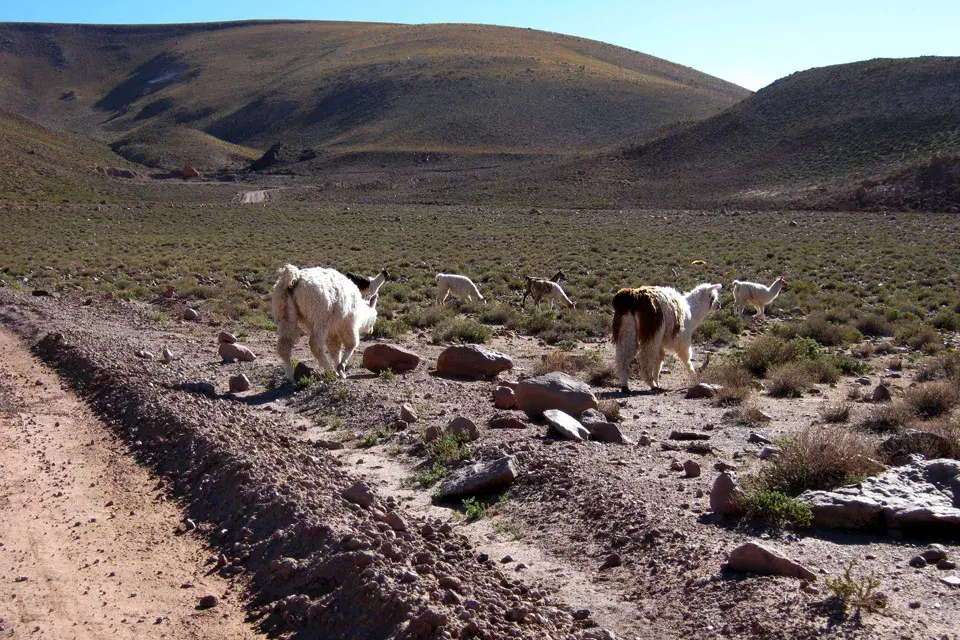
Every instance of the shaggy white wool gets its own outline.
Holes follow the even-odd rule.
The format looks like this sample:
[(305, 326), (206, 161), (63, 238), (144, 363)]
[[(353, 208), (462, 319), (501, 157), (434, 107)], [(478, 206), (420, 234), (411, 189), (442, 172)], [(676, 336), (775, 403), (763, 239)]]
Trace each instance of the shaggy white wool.
[[(292, 350), (300, 336), (300, 326), (309, 337), (311, 351), (325, 371), (335, 370), (341, 378), (346, 378), (346, 365), (357, 346), (361, 335), (371, 333), (377, 317), (376, 305), (378, 297), (375, 293), (368, 302), (364, 300), (357, 286), (345, 276), (335, 270), (320, 267), (300, 269), (293, 265), (286, 265), (281, 271), (272, 295), (273, 316), (278, 328), (278, 341), (277, 350), (282, 360), (287, 378), (293, 381)], [(327, 351), (332, 361), (328, 360)]]

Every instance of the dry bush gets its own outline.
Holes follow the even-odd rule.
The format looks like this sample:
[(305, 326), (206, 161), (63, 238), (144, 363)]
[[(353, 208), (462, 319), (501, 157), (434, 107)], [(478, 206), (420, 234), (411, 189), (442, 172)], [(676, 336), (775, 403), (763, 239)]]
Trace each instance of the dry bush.
[(769, 370), (777, 366), (802, 360), (813, 360), (820, 356), (820, 346), (813, 340), (802, 338), (785, 339), (774, 335), (765, 334), (750, 343), (744, 350), (741, 357), (743, 366), (751, 373), (758, 377), (764, 377)]
[(767, 373), (767, 389), (770, 396), (783, 398), (797, 398), (802, 396), (803, 392), (811, 388), (815, 382), (814, 374), (806, 362), (792, 362), (776, 366)]
[(754, 393), (756, 386), (756, 381), (747, 369), (742, 365), (731, 360), (725, 360), (698, 372), (697, 377), (697, 382), (703, 382), (722, 386), (722, 390), (714, 397), (714, 403), (720, 406), (726, 406), (740, 404), (746, 400)]
[(893, 325), (885, 316), (875, 313), (870, 313), (858, 318), (853, 322), (853, 326), (865, 336), (880, 337), (892, 336), (895, 332)]
[(859, 425), (863, 429), (875, 432), (897, 432), (917, 417), (912, 408), (901, 402), (877, 404)]
[(540, 375), (558, 371), (583, 378), (590, 384), (594, 386), (609, 386), (614, 382), (616, 377), (611, 365), (605, 361), (601, 352), (594, 349), (587, 349), (577, 353), (560, 350), (553, 351), (544, 356), (534, 368), (534, 375)]
[(926, 458), (945, 457), (960, 459), (960, 417), (952, 416), (933, 420), (920, 422), (912, 425), (910, 425), (918, 430), (937, 435), (943, 437), (949, 442), (950, 450), (946, 452), (941, 449), (929, 452), (921, 451), (916, 452), (923, 454)]
[(916, 380), (920, 382), (926, 382), (940, 380), (948, 380), (956, 383), (960, 383), (960, 353), (956, 352), (951, 353), (934, 358), (935, 359), (925, 361), (918, 371)]
[(834, 403), (825, 405), (821, 410), (821, 416), (825, 422), (834, 424), (839, 423), (845, 423), (849, 420), (852, 407), (851, 402), (844, 402)]
[(904, 402), (921, 420), (929, 420), (948, 414), (958, 401), (958, 390), (956, 385), (949, 382), (924, 382), (908, 388), (903, 397)]
[(761, 469), (757, 477), (758, 484), (766, 491), (776, 491), (795, 496), (807, 490), (828, 490), (851, 483), (883, 471), (884, 465), (877, 460), (876, 445), (866, 436), (841, 427), (818, 427), (805, 427), (793, 435), (778, 439), (779, 454), (771, 463)]
[(751, 398), (746, 400), (739, 406), (724, 415), (724, 417), (748, 425), (757, 425), (769, 421), (770, 417), (764, 413), (758, 404)]

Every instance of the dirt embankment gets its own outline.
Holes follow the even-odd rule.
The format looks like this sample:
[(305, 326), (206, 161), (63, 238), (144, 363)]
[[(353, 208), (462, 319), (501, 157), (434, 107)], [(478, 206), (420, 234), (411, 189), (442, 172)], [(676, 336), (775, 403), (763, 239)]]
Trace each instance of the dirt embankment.
[[(384, 514), (397, 506), (389, 497), (376, 496), (370, 509), (346, 501), (341, 492), (360, 480), (324, 453), (279, 433), (275, 419), (241, 402), (227, 402), (181, 390), (176, 374), (152, 374), (130, 356), (136, 348), (78, 306), (75, 322), (53, 321), (35, 301), (5, 292), (0, 318), (28, 340), (35, 340), (34, 352), (56, 368), (98, 413), (110, 420), (116, 434), (133, 448), (139, 460), (152, 466), (164, 479), (164, 487), (182, 502), (189, 516), (222, 554), (221, 576), (245, 575), (252, 587), (251, 615), (260, 629), (270, 633), (292, 633), (301, 638), (558, 637), (581, 636), (592, 623), (575, 622), (567, 610), (549, 602), (547, 594), (501, 572), (491, 561), (479, 561), (467, 540), (441, 521), (430, 522), (399, 509), (406, 526), (399, 530), (384, 523)], [(82, 327), (98, 326), (96, 334)]]

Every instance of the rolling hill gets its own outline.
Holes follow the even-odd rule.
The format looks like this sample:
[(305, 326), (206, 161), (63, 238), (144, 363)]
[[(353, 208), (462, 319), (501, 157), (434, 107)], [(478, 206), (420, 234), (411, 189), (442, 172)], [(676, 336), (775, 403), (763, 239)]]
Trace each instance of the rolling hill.
[[(864, 200), (862, 188), (875, 191), (879, 183), (894, 181), (903, 186), (904, 175), (932, 175), (922, 168), (934, 162), (936, 175), (948, 175), (946, 158), (960, 154), (960, 58), (926, 57), (910, 59), (881, 59), (809, 70), (781, 79), (720, 114), (660, 138), (573, 162), (554, 172), (552, 180), (561, 184), (565, 177), (615, 201), (652, 202), (703, 206), (727, 203), (752, 206), (851, 207), (850, 198)], [(878, 196), (873, 201), (878, 206), (884, 199)]]
[(281, 141), (327, 154), (396, 154), (401, 162), (411, 152), (469, 155), (498, 154), (541, 155), (574, 154), (599, 150), (630, 137), (651, 136), (680, 121), (694, 121), (712, 116), (750, 94), (744, 89), (680, 65), (599, 42), (531, 30), (477, 25), (411, 25), (317, 22), (246, 22), (214, 24), (135, 26), (0, 24), (0, 106), (48, 125), (88, 134), (136, 161), (169, 169), (187, 162), (228, 165)]

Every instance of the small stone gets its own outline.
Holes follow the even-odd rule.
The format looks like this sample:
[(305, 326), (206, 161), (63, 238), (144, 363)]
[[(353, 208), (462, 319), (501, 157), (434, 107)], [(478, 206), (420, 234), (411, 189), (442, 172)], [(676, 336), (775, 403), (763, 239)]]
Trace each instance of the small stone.
[(908, 563), (911, 567), (920, 568), (927, 566), (927, 562), (922, 556), (918, 555), (911, 558)]
[(390, 511), (384, 517), (384, 521), (393, 531), (404, 531), (407, 529), (407, 525), (401, 516), (396, 511)]
[(498, 386), (493, 393), (494, 406), (498, 409), (513, 409), (517, 405), (516, 394), (512, 388), (504, 386)]
[(917, 601), (912, 601), (907, 605), (912, 609), (918, 609), (922, 607), (921, 602)]
[(750, 443), (760, 444), (765, 445), (769, 445), (773, 444), (773, 440), (762, 434), (755, 432), (751, 432), (748, 437), (747, 441)]
[(175, 359), (174, 355), (168, 347), (164, 347), (161, 353), (160, 362), (163, 364), (169, 364)]
[(424, 435), (423, 442), (428, 443), (434, 441), (438, 439), (443, 436), (442, 429), (438, 426), (434, 425), (429, 427), (425, 430)]
[(684, 471), (684, 466), (679, 460), (675, 459), (671, 461), (670, 469), (673, 471)]
[(449, 434), (461, 437), (468, 441), (477, 441), (480, 437), (480, 431), (474, 422), (468, 418), (462, 416), (458, 416), (451, 421), (447, 426), (446, 430)]
[(375, 503), (376, 498), (369, 486), (358, 480), (355, 484), (341, 492), (342, 497), (349, 502), (365, 507), (370, 507)]
[(688, 460), (683, 463), (683, 468), (688, 478), (694, 478), (699, 477), (701, 473), (701, 469), (699, 464), (692, 460)]
[(940, 570), (951, 570), (956, 568), (956, 563), (950, 560), (945, 559), (941, 559), (936, 563), (936, 568)]
[(759, 454), (760, 459), (767, 460), (775, 458), (779, 452), (779, 450), (776, 446), (767, 445), (762, 448)]
[(142, 350), (137, 350), (134, 355), (139, 358), (144, 359), (150, 360), (155, 357), (153, 353), (148, 351)]
[(235, 359), (243, 362), (251, 362), (256, 360), (256, 356), (251, 350), (244, 346), (239, 344), (224, 343), (220, 343), (218, 352), (224, 362), (233, 362)]
[(217, 343), (227, 343), (232, 344), (237, 342), (237, 338), (231, 333), (224, 331), (220, 331), (217, 336)]
[(719, 393), (723, 391), (723, 386), (714, 384), (703, 383), (699, 383), (689, 388), (686, 395), (686, 399), (707, 399), (715, 397)]
[(646, 434), (641, 434), (637, 440), (638, 445), (643, 446), (648, 446), (652, 443), (650, 436)]
[(508, 555), (507, 555), (500, 559), (501, 563), (505, 564), (513, 562), (513, 560), (512, 556)]
[(876, 386), (872, 394), (872, 401), (875, 403), (889, 402), (891, 399), (891, 394), (888, 386), (881, 383)]
[(251, 384), (245, 373), (229, 377), (229, 391), (232, 393), (237, 393), (246, 391), (251, 388)]
[(189, 308), (184, 311), (182, 316), (183, 320), (190, 321), (196, 321), (200, 319), (200, 315), (198, 311), (192, 308)]
[(615, 567), (622, 566), (622, 559), (620, 555), (616, 553), (610, 553), (604, 560), (600, 567), (600, 570), (603, 570)]
[(684, 441), (699, 440), (709, 440), (711, 435), (697, 432), (679, 431), (675, 431), (670, 432), (669, 439), (672, 440)]
[(455, 590), (459, 590), (461, 587), (461, 581), (455, 577), (451, 576), (441, 576), (438, 580), (438, 585), (442, 588)]
[(956, 576), (946, 576), (939, 579), (944, 584), (950, 587), (955, 588), (960, 587), (960, 577)]
[(219, 598), (215, 595), (211, 594), (207, 594), (200, 598), (199, 603), (199, 607), (205, 609), (215, 607), (219, 604)]
[(494, 429), (524, 429), (527, 427), (527, 423), (519, 417), (507, 414), (496, 414), (492, 417), (491, 417), (488, 423), (489, 428)]
[(731, 471), (735, 471), (739, 468), (737, 466), (723, 460), (718, 460), (714, 465), (714, 470), (721, 472)]
[(413, 424), (417, 422), (419, 418), (417, 413), (413, 407), (408, 403), (404, 403), (400, 409), (400, 419), (409, 424)]
[(920, 555), (926, 562), (932, 564), (940, 560), (946, 559), (947, 555), (946, 549), (941, 545), (937, 544), (933, 544), (923, 551)]

